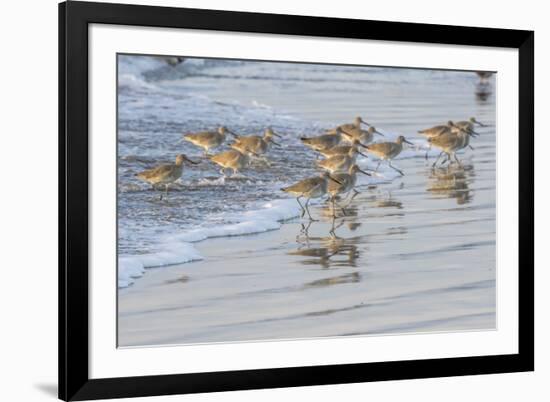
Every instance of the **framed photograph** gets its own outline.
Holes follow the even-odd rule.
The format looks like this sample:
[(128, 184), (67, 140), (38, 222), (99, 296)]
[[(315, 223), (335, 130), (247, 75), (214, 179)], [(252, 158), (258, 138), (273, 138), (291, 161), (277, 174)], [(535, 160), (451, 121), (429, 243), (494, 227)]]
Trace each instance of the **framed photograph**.
[(527, 371), (534, 370), (534, 256), (533, 243), (534, 33), (529, 31), (81, 2), (59, 4), (59, 231), (59, 397), (66, 401)]

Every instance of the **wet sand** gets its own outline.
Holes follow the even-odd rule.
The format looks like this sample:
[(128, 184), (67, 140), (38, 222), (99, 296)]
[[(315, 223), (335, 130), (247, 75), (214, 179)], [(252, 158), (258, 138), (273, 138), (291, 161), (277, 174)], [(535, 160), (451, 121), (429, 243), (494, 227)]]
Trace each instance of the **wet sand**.
[[(301, 338), (327, 336), (404, 333), (432, 331), (495, 329), (495, 258), (494, 221), (491, 217), (492, 202), (468, 204), (473, 192), (480, 199), (491, 194), (483, 183), (472, 179), (477, 174), (473, 166), (433, 171), (415, 158), (400, 165), (416, 164), (418, 171), (390, 184), (376, 187), (360, 186), (360, 192), (346, 208), (347, 216), (333, 220), (328, 205), (320, 204), (312, 208), (312, 214), (322, 221), (310, 223), (297, 218), (283, 224), (281, 229), (261, 234), (206, 240), (195, 245), (204, 257), (203, 261), (149, 270), (146, 275), (129, 288), (120, 290), (119, 307), (119, 345), (123, 346)], [(463, 264), (474, 259), (477, 264)]]

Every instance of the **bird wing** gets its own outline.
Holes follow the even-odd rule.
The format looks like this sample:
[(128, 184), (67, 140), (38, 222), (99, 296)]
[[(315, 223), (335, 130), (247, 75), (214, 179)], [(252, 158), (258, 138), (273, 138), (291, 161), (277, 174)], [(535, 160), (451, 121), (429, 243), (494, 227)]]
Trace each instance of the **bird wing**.
[(376, 154), (382, 154), (387, 155), (391, 153), (396, 145), (398, 144), (391, 142), (385, 142), (381, 143), (377, 143), (371, 144), (367, 146), (367, 150), (372, 152)]
[(449, 132), (429, 139), (428, 141), (434, 145), (445, 148), (450, 147), (455, 145), (459, 139), (459, 137)]
[(152, 178), (158, 177), (160, 179), (167, 177), (171, 172), (172, 170), (172, 165), (168, 164), (164, 164), (166, 165), (160, 165), (154, 168), (146, 170), (143, 171), (138, 174), (137, 177), (144, 180), (149, 180)]
[(209, 158), (213, 161), (217, 163), (222, 163), (226, 164), (231, 162), (235, 160), (240, 157), (241, 153), (236, 150), (231, 149), (212, 156)]
[(308, 178), (300, 181), (290, 186), (283, 189), (283, 191), (291, 193), (304, 193), (309, 191), (317, 185), (318, 185), (319, 178), (318, 177), (314, 177), (312, 178)]
[(185, 139), (193, 141), (198, 140), (209, 140), (217, 136), (218, 134), (217, 132), (209, 131), (206, 131), (202, 132), (187, 134), (184, 137)]

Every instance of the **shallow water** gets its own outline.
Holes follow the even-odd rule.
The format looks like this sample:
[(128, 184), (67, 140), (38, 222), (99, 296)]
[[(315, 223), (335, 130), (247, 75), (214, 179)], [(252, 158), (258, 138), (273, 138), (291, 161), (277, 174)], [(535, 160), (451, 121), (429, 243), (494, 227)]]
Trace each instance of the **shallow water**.
[[(492, 93), (480, 98), (476, 74), (465, 72), (247, 62), (216, 60), (188, 60), (174, 69), (153, 58), (120, 56), (119, 67), (119, 286), (128, 288), (119, 290), (119, 345), (136, 345), (427, 331), (486, 329), (495, 327), (496, 235), (495, 182), (495, 105)], [(312, 207), (312, 214), (322, 220), (311, 224), (296, 217), (300, 209), (278, 188), (315, 173), (315, 155), (300, 144), (299, 136), (317, 134), (323, 129), (352, 119), (359, 114), (392, 139), (401, 133), (416, 144), (394, 161), (405, 177), (383, 165), (376, 177), (359, 179), (359, 193), (346, 208), (346, 216), (333, 220), (329, 208), (322, 202)], [(258, 163), (237, 178), (222, 179), (216, 167), (201, 157), (201, 151), (186, 142), (178, 143), (182, 133), (214, 127), (220, 123), (239, 133), (259, 133), (268, 125), (281, 135), (283, 147), (270, 150), (271, 169)], [(487, 124), (472, 141), (474, 148), (459, 155), (464, 165), (433, 170), (425, 160), (424, 140), (415, 133), (420, 129), (452, 120), (464, 120), (472, 115)], [(202, 163), (185, 170), (179, 187), (159, 202), (159, 194), (134, 178), (134, 173), (163, 161), (171, 161), (180, 151)], [(361, 166), (375, 167), (373, 160), (361, 160)], [(147, 267), (190, 262), (156, 269)], [(494, 79), (486, 89), (494, 90)], [(248, 236), (218, 237), (243, 234)]]

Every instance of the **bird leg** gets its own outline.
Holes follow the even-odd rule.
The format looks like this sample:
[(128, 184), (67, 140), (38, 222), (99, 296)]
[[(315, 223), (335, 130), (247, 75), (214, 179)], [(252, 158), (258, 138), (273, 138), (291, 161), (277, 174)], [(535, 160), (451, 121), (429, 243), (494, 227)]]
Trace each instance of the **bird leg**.
[(436, 168), (434, 167), (438, 164), (437, 163), (443, 154), (444, 152), (442, 151), (438, 156), (436, 160), (432, 165), (432, 168)]
[(316, 219), (313, 219), (310, 213), (308, 206), (310, 199), (308, 198), (305, 204), (305, 208), (308, 214), (310, 221), (316, 221)]
[(475, 150), (473, 149), (475, 148), (470, 145), (467, 146), (472, 150)]
[(381, 159), (378, 163), (377, 168), (376, 166), (375, 172), (377, 172), (380, 165), (382, 161)]
[(299, 205), (300, 205), (301, 211), (301, 218), (303, 218), (305, 214), (305, 210), (303, 206), (300, 201), (300, 198), (302, 197), (297, 197), (296, 199)]
[(395, 170), (402, 176), (404, 176), (404, 173), (400, 170), (396, 168), (391, 164), (391, 160), (387, 163), (389, 163), (389, 167), (390, 167)]
[(460, 167), (462, 167), (462, 165), (456, 154), (456, 151), (454, 154), (454, 158)]

